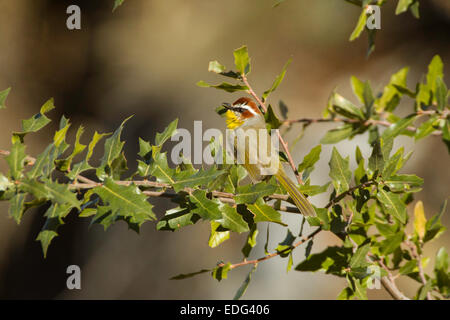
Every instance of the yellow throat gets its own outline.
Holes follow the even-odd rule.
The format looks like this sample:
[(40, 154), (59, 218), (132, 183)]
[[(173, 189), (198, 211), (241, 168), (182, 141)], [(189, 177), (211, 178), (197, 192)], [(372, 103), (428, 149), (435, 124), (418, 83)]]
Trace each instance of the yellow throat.
[(233, 111), (229, 110), (227, 110), (225, 114), (226, 118), (226, 123), (228, 128), (230, 129), (234, 129), (242, 125), (244, 122), (237, 117)]

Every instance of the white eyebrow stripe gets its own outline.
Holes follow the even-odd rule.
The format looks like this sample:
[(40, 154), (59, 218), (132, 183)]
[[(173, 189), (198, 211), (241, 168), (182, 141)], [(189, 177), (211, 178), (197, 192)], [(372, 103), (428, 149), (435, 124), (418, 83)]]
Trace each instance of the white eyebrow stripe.
[(257, 115), (257, 113), (249, 106), (245, 104), (241, 104), (236, 106), (241, 107), (249, 111), (254, 115)]

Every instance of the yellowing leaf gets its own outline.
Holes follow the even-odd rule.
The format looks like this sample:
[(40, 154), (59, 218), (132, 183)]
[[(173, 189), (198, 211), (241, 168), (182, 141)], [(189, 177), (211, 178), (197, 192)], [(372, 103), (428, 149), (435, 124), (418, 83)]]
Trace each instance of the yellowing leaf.
[(427, 221), (425, 216), (423, 203), (422, 201), (418, 201), (415, 206), (414, 211), (414, 218), (415, 216), (414, 223), (414, 228), (420, 239), (423, 239), (425, 234), (426, 228), (426, 223)]

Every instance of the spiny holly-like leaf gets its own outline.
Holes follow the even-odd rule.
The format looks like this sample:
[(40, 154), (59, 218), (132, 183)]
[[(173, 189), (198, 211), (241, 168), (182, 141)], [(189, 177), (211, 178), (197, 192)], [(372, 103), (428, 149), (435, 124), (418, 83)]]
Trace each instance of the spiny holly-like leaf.
[(120, 139), (124, 124), (133, 116), (130, 116), (122, 122), (122, 124), (116, 130), (112, 136), (105, 140), (105, 148), (103, 157), (102, 157), (100, 166), (97, 169), (97, 175), (100, 180), (104, 180), (104, 179), (111, 174), (108, 170), (114, 160), (120, 156), (124, 143)]
[(41, 107), (40, 112), (36, 114), (32, 117), (28, 119), (22, 121), (22, 132), (13, 132), (13, 140), (18, 140), (22, 142), (26, 134), (33, 132), (36, 132), (44, 127), (51, 121), (45, 114), (55, 108), (53, 98), (51, 98)]
[(333, 184), (336, 190), (337, 194), (339, 194), (349, 189), (349, 185), (352, 175), (352, 173), (349, 168), (349, 157), (343, 159), (335, 147), (334, 146), (331, 159), (329, 163), (330, 169), (330, 174), (329, 174), (333, 181)]
[(193, 187), (201, 185), (205, 185), (216, 179), (216, 178), (225, 173), (225, 171), (221, 170), (216, 170), (218, 169), (214, 166), (206, 170), (202, 170), (204, 169), (198, 171), (194, 174), (188, 171), (184, 171), (176, 173), (171, 183), (174, 188), (176, 192), (188, 187)]
[(225, 204), (221, 204), (220, 210), (222, 214), (222, 218), (217, 220), (223, 227), (236, 232), (240, 233), (244, 232), (249, 231), (249, 229), (248, 224), (244, 221), (243, 217), (239, 214), (235, 208)]
[(25, 202), (26, 194), (24, 193), (16, 193), (9, 201), (9, 205), (10, 205), (9, 209), (9, 213), (11, 217), (13, 217), (17, 224), (20, 224), (21, 219), (25, 210), (24, 204)]
[(239, 85), (234, 85), (226, 82), (222, 82), (222, 83), (217, 85), (213, 85), (209, 84), (204, 81), (199, 81), (198, 83), (197, 81), (197, 86), (202, 87), (209, 87), (219, 89), (228, 92), (244, 91), (248, 90), (248, 87), (247, 86)]
[(80, 209), (80, 202), (77, 198), (75, 193), (71, 192), (68, 185), (61, 184), (44, 178), (42, 183), (36, 180), (30, 179), (22, 179), (19, 185), (19, 189), (32, 194), (38, 199), (47, 199), (57, 203), (61, 205), (69, 205), (78, 209)]
[(174, 169), (168, 167), (167, 157), (166, 153), (159, 153), (159, 152), (153, 155), (153, 159), (150, 165), (150, 173), (151, 175), (156, 177), (158, 182), (171, 183), (175, 183), (174, 177), (175, 171)]
[(288, 226), (281, 221), (281, 215), (278, 211), (267, 205), (264, 202), (260, 197), (254, 204), (251, 204), (247, 206), (248, 210), (253, 213), (254, 217), (254, 221), (255, 223), (260, 222), (264, 222), (264, 221), (277, 223), (286, 226)]
[(211, 221), (211, 233), (209, 238), (208, 245), (212, 248), (214, 248), (230, 238), (230, 232), (229, 230), (223, 231), (219, 231), (220, 227), (221, 226), (219, 222), (215, 221)]
[(68, 119), (63, 116), (65, 115), (63, 115), (60, 122), (60, 130), (56, 131), (54, 137), (54, 144), (61, 152), (59, 153), (62, 153), (68, 146), (65, 141), (67, 132), (71, 125)]
[(84, 129), (81, 125), (78, 130), (77, 129), (75, 144), (71, 154), (66, 158), (64, 159), (59, 159), (55, 161), (58, 169), (65, 172), (70, 170), (71, 165), (72, 161), (75, 156), (83, 151), (86, 147), (86, 145), (81, 144), (80, 141), (81, 136), (84, 131)]
[(250, 283), (252, 274), (256, 271), (257, 267), (257, 264), (254, 264), (252, 268), (248, 274), (244, 281), (236, 293), (233, 299), (234, 300), (239, 300), (245, 293)]
[(8, 96), (11, 89), (12, 88), (7, 88), (7, 89), (0, 91), (0, 109), (2, 109), (6, 108), (5, 102)]
[(243, 46), (235, 50), (234, 51), (234, 56), (236, 69), (241, 73), (239, 74), (247, 74), (249, 73), (251, 69), (250, 64), (250, 58), (249, 58), (247, 46)]
[(207, 220), (219, 220), (222, 216), (220, 210), (220, 203), (217, 199), (211, 200), (206, 197), (206, 191), (202, 190), (195, 190), (189, 197), (192, 203), (194, 203), (196, 207), (190, 210), (192, 212), (198, 214), (202, 219)]
[(178, 119), (176, 119), (170, 123), (165, 129), (162, 133), (156, 133), (155, 142), (155, 146), (156, 146), (160, 149), (166, 141), (176, 134), (177, 131), (176, 131), (178, 123)]
[(334, 129), (327, 131), (327, 132), (324, 137), (320, 140), (320, 143), (325, 144), (334, 144), (351, 136), (352, 135), (354, 130), (352, 125), (350, 124), (345, 124), (343, 125), (338, 127)]
[(391, 192), (387, 191), (380, 185), (378, 188), (377, 198), (382, 204), (385, 209), (386, 213), (390, 214), (401, 222), (401, 223), (405, 224), (407, 219), (407, 214), (406, 207), (399, 195), (395, 194)]
[(145, 221), (157, 219), (152, 210), (152, 205), (147, 201), (147, 197), (133, 184), (126, 186), (116, 184), (114, 181), (108, 178), (105, 181), (104, 185), (93, 189), (93, 192), (99, 195), (104, 203), (108, 204), (109, 209), (113, 212), (110, 214), (114, 217), (118, 217), (120, 216), (126, 219), (129, 218), (131, 223), (141, 226)]
[(262, 96), (263, 101), (265, 101), (269, 95), (270, 94), (276, 90), (277, 88), (281, 83), (284, 78), (285, 75), (288, 67), (292, 60), (293, 59), (289, 59), (284, 66), (280, 74), (277, 76), (272, 85), (271, 88), (264, 92)]
[(15, 180), (19, 179), (22, 175), (22, 171), (24, 167), (25, 157), (26, 159), (25, 149), (25, 145), (21, 143), (17, 140), (12, 146), (10, 152), (10, 154), (5, 158), (9, 166), (9, 175), (11, 179)]
[(258, 198), (259, 198), (273, 194), (277, 189), (275, 185), (264, 183), (266, 182), (262, 182), (252, 185), (253, 184), (246, 185), (239, 187), (237, 193), (234, 198), (237, 204), (252, 204), (256, 202)]

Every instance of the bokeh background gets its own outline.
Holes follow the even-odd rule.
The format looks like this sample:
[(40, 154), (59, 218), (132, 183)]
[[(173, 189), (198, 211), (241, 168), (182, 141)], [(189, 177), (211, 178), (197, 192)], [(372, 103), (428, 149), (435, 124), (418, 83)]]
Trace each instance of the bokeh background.
[[(366, 60), (366, 35), (354, 42), (347, 41), (359, 15), (359, 8), (340, 0), (290, 0), (272, 9), (273, 0), (189, 0), (128, 0), (112, 14), (113, 0), (79, 1), (52, 0), (0, 0), (0, 88), (13, 87), (7, 102), (8, 109), (0, 112), (0, 148), (10, 148), (10, 131), (20, 130), (20, 119), (29, 118), (49, 97), (54, 97), (57, 108), (50, 114), (54, 122), (38, 134), (27, 136), (27, 153), (36, 156), (49, 143), (61, 115), (71, 118), (73, 129), (82, 124), (87, 128), (82, 142), (88, 143), (94, 131), (112, 132), (126, 116), (135, 115), (127, 124), (123, 134), (130, 170), (136, 168), (134, 157), (138, 147), (138, 137), (150, 140), (177, 116), (181, 127), (192, 129), (194, 120), (202, 120), (204, 128), (224, 128), (222, 120), (212, 111), (220, 102), (233, 100), (239, 96), (194, 86), (199, 79), (217, 83), (220, 79), (207, 71), (208, 61), (216, 59), (230, 68), (233, 64), (232, 51), (244, 44), (248, 45), (252, 61), (250, 80), (258, 92), (267, 89), (290, 56), (293, 60), (282, 86), (271, 96), (271, 103), (276, 106), (281, 98), (289, 107), (289, 117), (320, 117), (330, 93), (335, 87), (346, 97), (352, 97), (349, 79), (351, 75), (370, 81), (375, 91), (380, 92), (392, 74), (404, 66), (410, 66), (408, 83), (411, 88), (426, 72), (426, 66), (435, 54), (440, 54), (444, 62), (446, 75), (450, 72), (450, 6), (447, 0), (421, 1), (421, 20), (416, 20), (409, 13), (394, 16), (396, 1), (389, 1), (382, 9), (381, 31), (377, 35), (375, 52)], [(221, 260), (237, 262), (246, 236), (236, 236), (215, 249), (208, 248), (209, 224), (200, 223), (172, 233), (157, 231), (153, 222), (144, 223), (140, 236), (129, 230), (124, 223), (118, 223), (105, 232), (100, 225), (89, 226), (89, 221), (71, 215), (50, 247), (47, 260), (43, 259), (40, 245), (35, 239), (44, 222), (43, 211), (28, 212), (19, 226), (8, 216), (8, 204), (0, 203), (0, 298), (129, 299), (230, 299), (246, 276), (248, 269), (233, 270), (227, 279), (219, 283), (206, 274), (181, 281), (170, 281), (171, 276), (211, 267)], [(253, 299), (334, 299), (345, 284), (345, 280), (319, 273), (286, 272), (287, 259), (275, 258), (260, 265), (244, 298)], [(430, 137), (419, 142), (404, 172), (414, 172), (425, 179), (424, 190), (415, 196), (423, 201), (428, 218), (435, 213), (449, 194), (449, 156), (440, 138)], [(309, 128), (304, 137), (294, 148), (293, 155), (298, 163), (332, 125), (320, 124)], [(82, 12), (82, 30), (71, 31), (66, 28), (66, 8), (71, 4), (79, 4)], [(66, 290), (66, 267), (72, 264), (80, 265), (82, 272), (82, 290)], [(318, 167), (311, 177), (315, 185), (327, 181), (330, 146), (324, 146)], [(363, 152), (369, 155), (364, 136), (337, 145), (340, 153), (353, 155), (356, 143), (364, 147)], [(315, 240), (313, 253), (336, 242), (332, 235), (321, 233)], [(450, 233), (428, 246), (425, 254), (433, 256), (440, 246), (449, 244)], [(286, 236), (281, 228), (271, 226), (271, 249)], [(262, 256), (266, 228), (262, 226), (259, 236), (259, 245), (253, 250), (252, 257)], [(155, 199), (156, 213), (160, 218), (171, 205), (169, 201)], [(410, 280), (401, 280), (398, 285), (409, 295), (418, 287)], [(298, 230), (300, 221), (298, 216), (283, 215), (292, 230)], [(369, 290), (369, 298), (390, 298), (383, 290)], [(414, 144), (409, 137), (396, 142), (412, 151)], [(295, 264), (304, 259), (304, 248), (299, 248), (294, 254)], [(315, 197), (311, 200), (317, 205), (326, 204), (326, 198)], [(292, 141), (300, 131), (294, 129), (287, 139)], [(412, 106), (410, 101), (401, 105), (400, 112)], [(101, 157), (103, 149), (99, 147), (93, 159)], [(0, 167), (3, 173), (7, 170), (5, 161), (1, 160)], [(450, 226), (448, 212), (444, 217), (444, 224)]]

